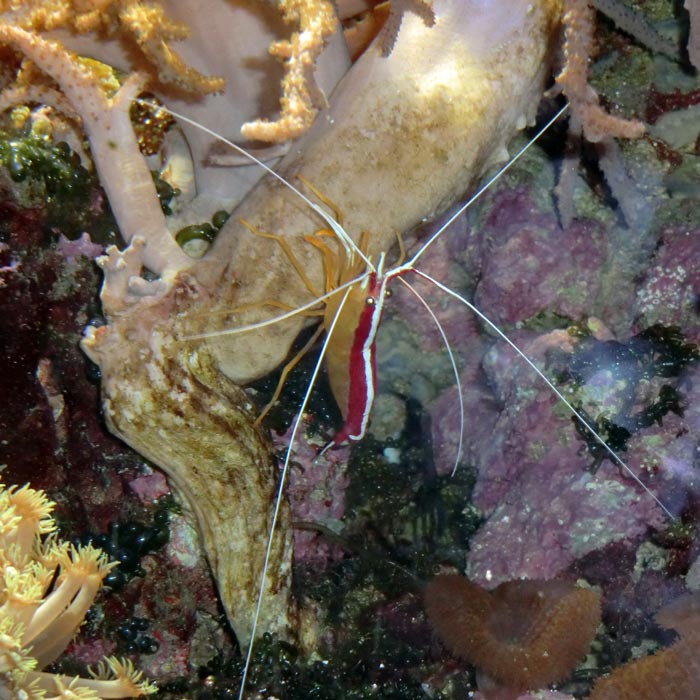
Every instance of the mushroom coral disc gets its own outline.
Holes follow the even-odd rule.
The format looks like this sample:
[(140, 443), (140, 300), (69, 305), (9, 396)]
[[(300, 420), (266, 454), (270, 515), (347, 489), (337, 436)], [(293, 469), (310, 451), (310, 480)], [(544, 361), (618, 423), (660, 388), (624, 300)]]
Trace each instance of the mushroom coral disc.
[(425, 592), (425, 606), (428, 618), (438, 637), (452, 654), (468, 661), (498, 684), (513, 690), (538, 689), (567, 677), (586, 652), (595, 634), (601, 616), (600, 597), (594, 590), (573, 587), (569, 582), (528, 580), (504, 582), (491, 592), (458, 575), (439, 575), (429, 583)]
[(700, 697), (698, 681), (700, 677), (700, 592), (679, 598), (662, 608), (656, 615), (656, 621), (660, 626), (676, 630), (681, 637), (671, 647), (629, 663), (598, 679), (588, 700), (655, 700), (660, 697), (666, 700), (692, 700)]

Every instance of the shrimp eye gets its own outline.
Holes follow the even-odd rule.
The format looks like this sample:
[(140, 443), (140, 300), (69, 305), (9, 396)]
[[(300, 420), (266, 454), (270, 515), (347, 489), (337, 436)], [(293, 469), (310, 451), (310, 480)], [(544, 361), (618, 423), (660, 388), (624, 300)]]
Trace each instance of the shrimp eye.
[(393, 296), (392, 290), (388, 289), (385, 289), (385, 298), (389, 298)]
[(374, 306), (376, 302), (373, 296), (368, 296), (365, 301), (366, 305), (369, 306)]

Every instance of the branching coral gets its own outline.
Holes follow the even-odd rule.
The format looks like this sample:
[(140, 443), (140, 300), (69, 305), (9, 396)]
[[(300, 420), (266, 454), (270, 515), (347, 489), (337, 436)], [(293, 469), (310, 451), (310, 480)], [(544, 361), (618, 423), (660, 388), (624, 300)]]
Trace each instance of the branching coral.
[[(251, 13), (248, 7), (223, 0), (209, 0), (206, 13), (189, 1), (145, 2), (138, 0), (107, 0), (97, 3), (74, 3), (67, 0), (29, 0), (25, 2), (7, 2), (0, 7), (0, 23), (60, 41), (62, 46), (111, 65), (125, 73), (140, 72), (142, 85), (167, 98), (170, 107), (233, 138), (238, 138), (241, 125), (248, 122), (249, 137), (282, 141), (294, 137), (310, 124), (319, 106), (326, 104), (322, 93), (331, 89), (348, 66), (346, 56), (331, 60), (317, 60), (336, 24), (330, 4), (322, 0), (306, 0), (283, 7), (287, 21), (301, 24), (288, 40), (274, 40), (285, 31), (272, 8)], [(189, 193), (195, 185), (202, 195), (194, 211), (182, 210), (185, 193), (178, 202), (178, 217), (186, 223), (203, 220), (219, 208), (231, 208), (261, 175), (252, 168), (242, 175), (239, 168), (209, 167), (208, 156), (213, 143), (210, 135), (184, 124), (188, 143), (183, 147), (172, 140), (169, 157), (177, 163), (190, 159), (196, 182), (176, 181), (174, 185)], [(264, 53), (272, 42), (272, 52), (285, 59), (281, 113), (274, 121), (255, 119), (260, 113), (276, 111), (277, 87), (259, 91), (260, 71), (274, 77), (274, 66), (266, 66)], [(59, 90), (41, 80), (28, 91), (26, 83), (6, 90), (2, 98), (5, 105), (31, 100), (64, 108), (68, 102), (58, 105)], [(139, 152), (133, 151), (131, 157), (136, 161)], [(318, 77), (313, 75), (318, 62)]]
[(380, 38), (383, 54), (386, 56), (390, 54), (393, 48), (401, 26), (404, 12), (411, 10), (421, 17), (427, 26), (431, 26), (436, 22), (431, 0), (394, 0), (390, 5), (390, 11), (382, 29), (382, 33)]
[(599, 104), (597, 95), (588, 82), (588, 62), (592, 52), (595, 25), (594, 10), (587, 0), (566, 0), (563, 20), (565, 28), (565, 68), (556, 76), (557, 83), (570, 101), (572, 114), (572, 122), (571, 129), (576, 133), (582, 131), (587, 140), (595, 142), (607, 137), (638, 138), (644, 133), (644, 125), (640, 122), (616, 117), (603, 110)]
[(158, 68), (160, 77), (163, 81), (179, 84), (187, 89), (202, 92), (220, 91), (224, 87), (222, 78), (206, 76), (185, 63), (171, 47), (170, 42), (186, 38), (189, 32), (187, 25), (169, 20), (162, 6), (155, 3), (138, 0), (100, 0), (96, 2), (63, 0), (6, 0), (0, 4), (0, 12), (7, 13), (3, 20), (15, 26), (30, 31), (40, 32), (65, 28), (80, 34), (99, 31), (108, 36), (126, 31), (135, 41), (149, 60)]
[[(15, 46), (33, 61), (36, 66), (61, 84), (59, 109), (66, 100), (74, 113), (81, 115), (81, 121), (90, 141), (91, 153), (99, 175), (108, 195), (123, 236), (129, 241), (138, 233), (158, 242), (152, 252), (158, 250), (157, 257), (147, 257), (146, 264), (153, 269), (163, 269), (166, 259), (181, 266), (187, 265), (188, 258), (177, 246), (167, 230), (151, 175), (144, 160), (140, 156), (129, 116), (130, 103), (143, 88), (142, 76), (134, 73), (115, 93), (103, 74), (111, 72), (105, 67), (88, 61), (80, 61), (58, 43), (8, 24), (0, 23), (0, 41)], [(44, 102), (52, 102), (56, 91), (52, 89), (40, 95), (15, 95), (19, 97), (34, 99), (41, 97)]]
[(2, 572), (2, 590), (0, 594), (0, 697), (32, 700), (122, 698), (146, 695), (155, 692), (155, 686), (145, 681), (128, 660), (105, 658), (91, 678), (68, 677), (40, 671), (58, 658), (77, 630), (101, 586), (103, 579), (116, 564), (108, 562), (103, 552), (90, 546), (72, 546), (55, 537), (55, 524), (51, 516), (54, 504), (43, 493), (25, 486), (20, 488), (0, 486), (0, 565)]
[(276, 142), (297, 138), (309, 128), (316, 114), (316, 105), (322, 106), (324, 100), (313, 76), (316, 60), (324, 45), (324, 40), (336, 30), (337, 22), (333, 8), (326, 0), (280, 0), (279, 7), (286, 21), (300, 24), (300, 29), (288, 40), (274, 42), (269, 50), (271, 54), (284, 61), (286, 69), (282, 84), (283, 94), (281, 104), (282, 112), (279, 118), (273, 122), (258, 120), (242, 127), (241, 132), (246, 139)]
[[(642, 121), (616, 116), (603, 109), (599, 103), (598, 95), (588, 81), (588, 69), (594, 46), (595, 10), (589, 0), (566, 0), (563, 18), (564, 32), (564, 66), (556, 77), (556, 89), (561, 91), (568, 98), (571, 112), (569, 123), (567, 156), (562, 165), (557, 192), (561, 219), (567, 227), (574, 219), (573, 202), (573, 181), (579, 158), (577, 145), (582, 136), (590, 142), (599, 143), (600, 164), (614, 193), (624, 193), (627, 182), (613, 138), (638, 139), (646, 132)], [(635, 207), (625, 209), (625, 216), (630, 226), (640, 222)], [(616, 0), (609, 0), (604, 4), (616, 11), (621, 4)], [(625, 16), (630, 14), (629, 8), (625, 7)], [(620, 200), (624, 203), (626, 199), (619, 195)]]

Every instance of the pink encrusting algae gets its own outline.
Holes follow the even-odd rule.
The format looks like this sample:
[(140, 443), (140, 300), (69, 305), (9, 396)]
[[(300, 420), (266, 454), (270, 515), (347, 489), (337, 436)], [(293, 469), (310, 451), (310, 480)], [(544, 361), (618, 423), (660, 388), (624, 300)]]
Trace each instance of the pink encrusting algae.
[[(557, 409), (558, 401), (510, 349), (496, 342), (480, 361), (468, 360), (462, 378), (467, 415), (475, 427), (467, 431), (465, 457), (479, 471), (473, 502), (489, 519), (472, 540), (467, 572), (477, 581), (493, 584), (516, 577), (554, 577), (582, 556), (614, 541), (640, 538), (651, 526), (660, 526), (665, 518), (648, 494), (635, 490), (629, 477), (607, 461), (594, 476), (587, 470), (594, 461), (566, 411)], [(478, 281), (475, 294), (480, 309), (505, 326), (534, 320), (543, 312), (573, 319), (604, 312), (614, 301), (607, 271), (612, 254), (603, 242), (601, 227), (591, 222), (576, 222), (562, 232), (552, 211), (539, 213), (532, 197), (523, 188), (495, 194), (493, 212), (469, 243), (476, 252), (469, 260)], [(574, 355), (580, 339), (564, 330), (547, 333), (513, 330), (510, 337), (542, 368), (554, 359)], [(451, 469), (458, 424), (454, 389), (450, 389), (433, 407), (434, 438), (439, 469)], [(620, 296), (613, 320), (631, 324), (634, 312), (631, 299)], [(467, 326), (461, 333), (467, 348), (482, 342)], [(580, 260), (573, 268), (560, 253), (560, 245)], [(622, 277), (615, 288), (629, 296), (629, 281)], [(674, 414), (666, 419), (666, 434), (673, 435)], [(639, 273), (630, 265), (627, 272), (630, 278)], [(672, 478), (667, 470), (657, 478)], [(590, 414), (602, 407), (592, 404)], [(614, 376), (605, 392), (613, 389)]]

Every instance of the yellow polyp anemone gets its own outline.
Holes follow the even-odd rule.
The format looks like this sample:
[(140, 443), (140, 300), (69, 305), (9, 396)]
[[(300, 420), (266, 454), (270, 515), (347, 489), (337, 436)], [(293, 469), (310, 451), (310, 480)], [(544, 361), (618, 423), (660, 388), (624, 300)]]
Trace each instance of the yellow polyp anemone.
[(89, 678), (64, 676), (40, 671), (59, 657), (78, 629), (109, 571), (115, 566), (102, 551), (91, 546), (74, 546), (58, 539), (54, 520), (51, 516), (54, 505), (43, 492), (28, 487), (6, 487), (0, 483), (0, 563), (2, 580), (0, 588), (0, 700), (99, 700), (103, 698), (128, 698), (151, 694), (156, 690), (128, 660), (105, 658), (94, 671), (89, 670)]

